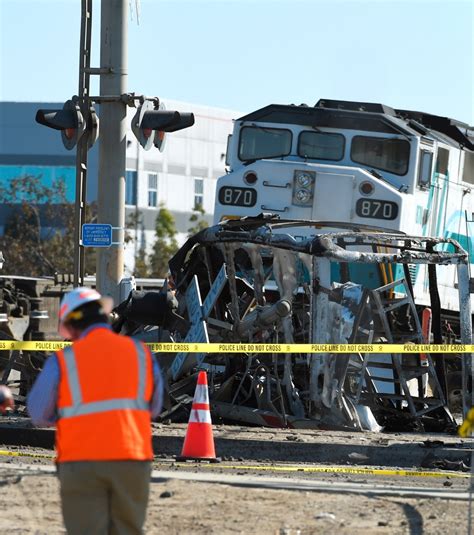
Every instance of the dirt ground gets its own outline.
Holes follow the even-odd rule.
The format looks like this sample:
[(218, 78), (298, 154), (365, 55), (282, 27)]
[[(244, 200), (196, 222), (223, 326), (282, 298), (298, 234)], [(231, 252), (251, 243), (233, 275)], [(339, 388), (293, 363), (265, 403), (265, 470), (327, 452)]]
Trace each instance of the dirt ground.
[[(308, 491), (295, 491), (242, 488), (220, 484), (167, 480), (151, 483), (151, 494), (146, 525), (146, 533), (153, 534), (270, 534), (274, 535), (339, 534), (362, 534), (366, 535), (391, 534), (458, 534), (467, 533), (467, 502), (435, 499), (417, 499), (370, 497), (351, 494), (337, 494)], [(23, 534), (46, 535), (66, 532), (62, 525), (57, 479), (53, 474), (38, 473), (29, 475), (5, 467), (0, 470), (0, 485), (2, 489), (2, 502), (0, 519), (0, 533), (12, 535)]]
[[(209, 467), (183, 466), (173, 462), (172, 454), (179, 454), (185, 430), (185, 425), (159, 426), (155, 424), (160, 446), (170, 453), (159, 453), (155, 460), (155, 469), (173, 474), (171, 479), (154, 481), (151, 485), (151, 493), (145, 532), (149, 534), (188, 534), (351, 535), (426, 534), (455, 535), (467, 533), (468, 502), (444, 499), (387, 497), (357, 494), (299, 490), (279, 490), (232, 486), (227, 484), (195, 482), (176, 479), (173, 472), (208, 472), (258, 477), (273, 473), (249, 469), (246, 465), (257, 464), (264, 467), (277, 466), (283, 462), (294, 464), (339, 462), (341, 466), (372, 466), (367, 461), (381, 455), (389, 468), (420, 469), (420, 465), (410, 461), (441, 451), (450, 455), (468, 453), (470, 444), (453, 437), (435, 436), (364, 434), (353, 435), (349, 433), (259, 429), (218, 426), (215, 431), (217, 445), (224, 462)], [(0, 510), (0, 534), (14, 535), (19, 534), (47, 535), (65, 532), (62, 523), (57, 479), (53, 474), (17, 472), (18, 465), (25, 463), (36, 467), (52, 466), (52, 450), (0, 444), (0, 452), (8, 450), (7, 455), (0, 455), (0, 486), (3, 492)], [(281, 477), (330, 481), (332, 486), (341, 483), (417, 487), (434, 487), (448, 491), (465, 490), (469, 481), (448, 475), (441, 477), (374, 477), (332, 473), (274, 472)]]

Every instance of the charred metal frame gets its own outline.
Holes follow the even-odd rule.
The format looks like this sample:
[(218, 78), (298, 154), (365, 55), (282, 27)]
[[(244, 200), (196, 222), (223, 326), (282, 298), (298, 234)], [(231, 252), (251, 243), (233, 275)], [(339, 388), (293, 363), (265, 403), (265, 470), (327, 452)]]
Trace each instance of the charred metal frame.
[[(178, 301), (182, 302), (197, 264), (193, 261), (198, 257), (202, 273), (198, 276), (201, 284), (210, 286), (222, 264), (226, 265), (229, 284), (227, 302), (225, 295), (214, 309), (216, 318), (208, 318), (209, 336), (210, 341), (257, 341), (261, 328), (269, 332), (273, 328), (275, 337), (283, 331), (286, 343), (295, 342), (291, 326), (293, 295), (282, 295), (282, 284), (277, 284), (280, 296), (275, 302), (265, 305), (264, 288), (269, 275), (263, 268), (261, 257), (279, 251), (272, 259), (273, 278), (293, 277), (292, 284), (310, 296), (308, 335), (310, 343), (331, 343), (328, 337), (331, 284), (330, 263), (346, 265), (350, 263), (369, 264), (402, 264), (406, 275), (408, 264), (455, 265), (457, 270), (460, 311), (460, 343), (469, 345), (472, 339), (468, 255), (456, 241), (449, 239), (439, 239), (384, 232), (374, 227), (327, 222), (283, 220), (263, 216), (232, 221), (209, 228), (190, 238), (170, 262), (170, 269), (177, 292)], [(228, 366), (225, 379), (211, 394), (214, 412), (222, 417), (266, 425), (310, 425), (308, 420), (320, 420), (325, 408), (333, 406), (335, 396), (344, 406), (343, 383), (329, 389), (329, 381), (334, 381), (337, 364), (334, 355), (284, 355), (282, 371), (278, 372), (277, 354), (269, 362), (259, 363), (260, 370), (266, 378), (259, 381), (253, 374), (250, 389), (260, 388), (265, 401), (256, 402), (257, 406), (245, 406), (252, 394), (244, 385), (250, 368), (259, 355), (234, 355), (245, 361), (244, 372), (233, 378)], [(308, 363), (308, 390), (305, 394), (308, 405), (304, 407), (301, 398), (301, 389), (295, 388), (292, 366), (296, 361)], [(472, 396), (468, 399), (467, 393), (471, 390), (474, 367), (472, 355), (464, 355), (462, 359), (463, 376), (464, 410), (472, 404)], [(243, 245), (255, 268), (252, 282), (245, 281), (245, 276), (238, 276), (235, 266), (236, 256)], [(301, 260), (304, 256), (312, 278), (308, 285), (296, 284), (295, 267), (290, 259), (291, 253), (298, 253)], [(212, 376), (224, 359), (229, 363), (229, 357), (208, 355), (205, 360)], [(222, 401), (224, 392), (235, 379), (239, 385), (227, 402)], [(305, 228), (309, 238), (297, 240), (292, 236), (296, 227)], [(273, 366), (276, 378), (280, 372), (284, 376), (270, 386), (269, 371)], [(247, 392), (244, 401), (240, 406), (237, 397), (242, 388)], [(242, 309), (242, 295), (253, 294)], [(434, 248), (448, 245), (453, 252), (439, 251)], [(325, 232), (334, 227), (348, 229), (342, 232)], [(346, 406), (341, 409), (347, 415), (351, 413), (350, 407)], [(326, 380), (320, 389), (321, 372)], [(186, 315), (185, 307), (181, 306), (180, 314)], [(388, 252), (377, 252), (382, 248)]]

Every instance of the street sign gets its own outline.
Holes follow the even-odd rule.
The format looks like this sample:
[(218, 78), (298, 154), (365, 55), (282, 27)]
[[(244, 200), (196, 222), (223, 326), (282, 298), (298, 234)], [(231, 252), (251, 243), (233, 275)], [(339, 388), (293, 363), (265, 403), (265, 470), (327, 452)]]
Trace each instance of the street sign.
[(109, 224), (84, 224), (82, 227), (82, 245), (85, 247), (110, 247), (112, 244), (112, 226)]

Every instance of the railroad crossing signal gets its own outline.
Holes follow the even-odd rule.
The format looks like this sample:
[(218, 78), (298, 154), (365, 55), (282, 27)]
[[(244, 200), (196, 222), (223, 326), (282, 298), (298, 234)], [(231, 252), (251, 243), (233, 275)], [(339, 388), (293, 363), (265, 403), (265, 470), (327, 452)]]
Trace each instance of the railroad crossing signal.
[(90, 105), (89, 111), (89, 115), (88, 115), (86, 128), (88, 132), (88, 148), (90, 149), (94, 144), (97, 140), (99, 136), (99, 117), (98, 117), (94, 107)]
[(95, 129), (95, 133), (91, 138), (94, 142), (97, 137), (97, 131), (98, 121), (94, 109), (89, 115), (87, 125), (76, 98), (66, 101), (61, 110), (53, 109), (39, 109), (36, 114), (36, 122), (51, 128), (61, 131), (61, 135), (62, 141), (66, 149), (71, 150), (75, 147), (87, 128)]
[(140, 144), (145, 150), (149, 150), (153, 145), (163, 152), (166, 137), (166, 133), (170, 133), (187, 128), (193, 125), (195, 121), (193, 113), (184, 112), (180, 112), (173, 110), (166, 110), (161, 102), (157, 108), (155, 103), (151, 101), (144, 101), (139, 107), (135, 115), (132, 120), (132, 130)]
[[(195, 121), (193, 112), (180, 112), (173, 110), (166, 110), (163, 104), (156, 105), (156, 101), (146, 100), (139, 106), (135, 115), (132, 120), (132, 130), (140, 144), (145, 150), (149, 150), (153, 145), (163, 152), (166, 139), (166, 134), (190, 127)], [(38, 109), (36, 115), (36, 122), (61, 132), (62, 141), (66, 149), (71, 150), (76, 146), (80, 138), (86, 133), (88, 134), (88, 148), (92, 147), (99, 135), (99, 119), (92, 104), (85, 110), (79, 106), (77, 96), (71, 99), (65, 102), (62, 109)]]

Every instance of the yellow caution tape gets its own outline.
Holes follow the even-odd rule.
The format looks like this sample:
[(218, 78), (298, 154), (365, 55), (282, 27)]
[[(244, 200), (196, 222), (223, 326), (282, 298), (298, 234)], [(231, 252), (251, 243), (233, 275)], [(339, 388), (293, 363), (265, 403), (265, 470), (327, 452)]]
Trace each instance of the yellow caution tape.
[[(416, 471), (387, 469), (353, 468), (334, 466), (301, 466), (279, 465), (268, 466), (256, 465), (233, 465), (211, 464), (199, 464), (203, 468), (210, 468), (215, 467), (220, 469), (286, 472), (327, 473), (360, 474), (358, 475), (392, 476), (417, 477), (460, 478), (466, 479), (472, 476), (468, 473), (463, 473), (448, 471), (441, 472), (427, 471)], [(31, 452), (0, 450), (0, 456), (41, 458), (46, 459), (55, 459), (54, 455), (35, 453)], [(176, 463), (175, 466), (182, 467), (188, 467), (191, 465), (184, 463)]]
[[(433, 477), (444, 478), (448, 477), (455, 478), (469, 478), (472, 476), (468, 473), (463, 473), (448, 471), (441, 472), (400, 470), (390, 469), (353, 468), (334, 466), (324, 467), (326, 466), (297, 466), (277, 465), (273, 466), (245, 465), (202, 464), (201, 467), (237, 470), (242, 470), (294, 472), (327, 473), (359, 474), (363, 475), (386, 476), (421, 477)], [(185, 463), (178, 463), (178, 467), (190, 466)]]
[(57, 351), (72, 343), (60, 341), (24, 341), (4, 340), (0, 340), (0, 351), (4, 350), (7, 351), (13, 350), (34, 351)]
[(35, 453), (31, 452), (32, 453), (26, 452), (16, 451), (0, 450), (0, 456), (21, 457), (32, 457), (36, 458), (53, 459), (55, 458), (54, 455), (44, 454)]
[(275, 343), (261, 344), (239, 343), (151, 343), (147, 344), (153, 352), (217, 353), (289, 353), (308, 354), (313, 353), (317, 354), (336, 353), (348, 354), (353, 353), (474, 353), (474, 345), (470, 345), (398, 344), (295, 344)]
[[(344, 354), (357, 353), (382, 353), (386, 354), (397, 353), (474, 353), (474, 345), (450, 344), (296, 344), (274, 343), (260, 344), (244, 343), (190, 343), (149, 343), (145, 344), (154, 352), (171, 353), (181, 352), (190, 353), (280, 353), (315, 354), (338, 353)], [(0, 351), (22, 350), (27, 351), (46, 351), (50, 352), (57, 351), (70, 344), (69, 342), (53, 341), (22, 341), (0, 340)]]

